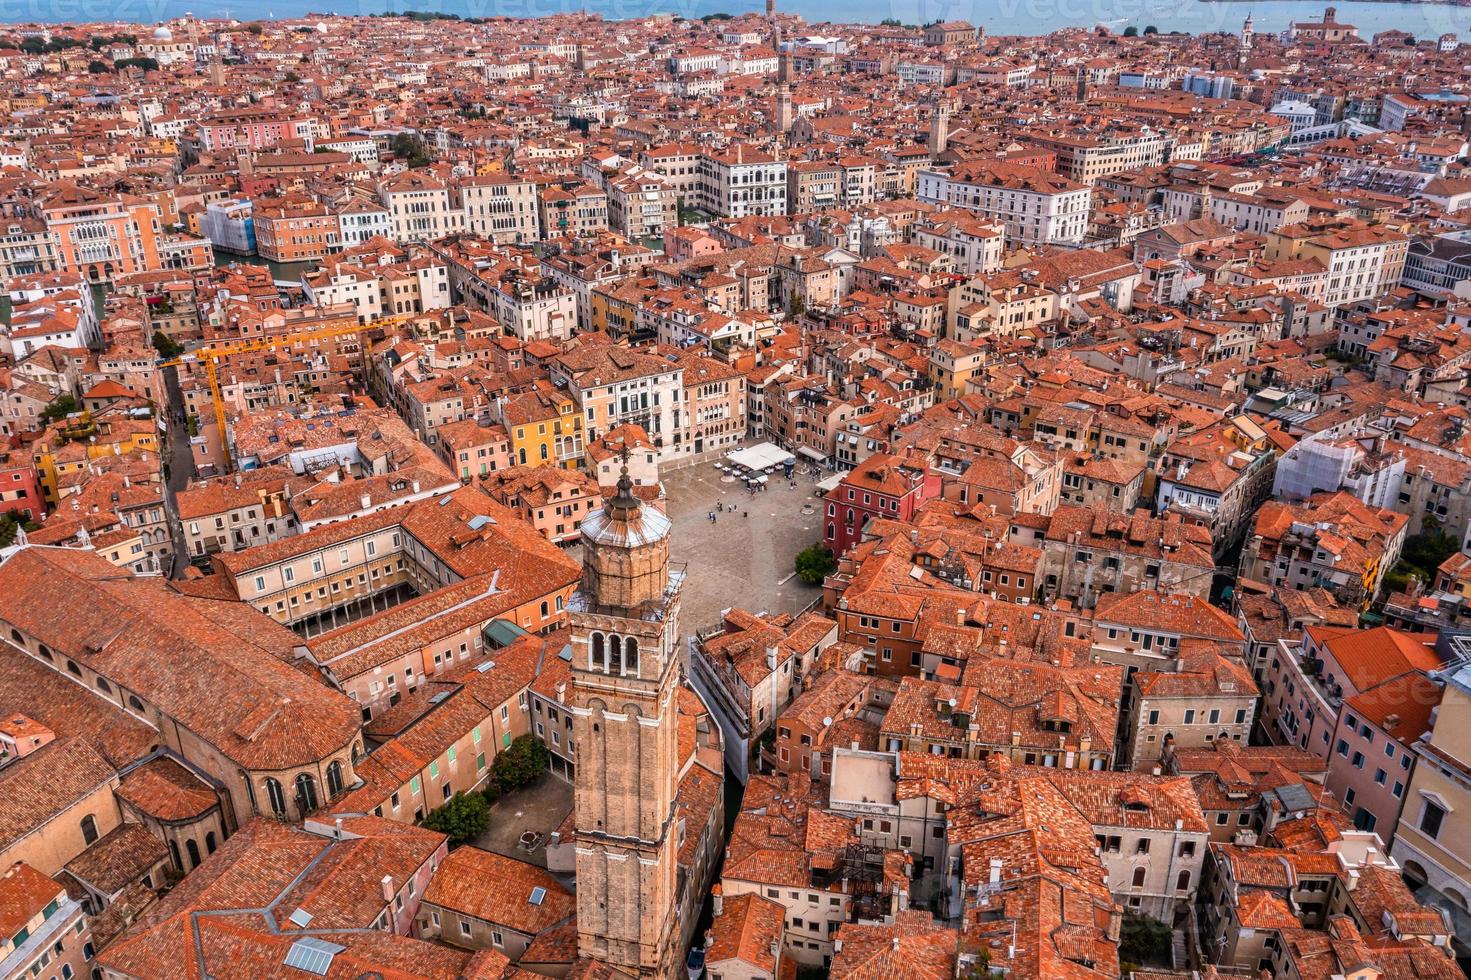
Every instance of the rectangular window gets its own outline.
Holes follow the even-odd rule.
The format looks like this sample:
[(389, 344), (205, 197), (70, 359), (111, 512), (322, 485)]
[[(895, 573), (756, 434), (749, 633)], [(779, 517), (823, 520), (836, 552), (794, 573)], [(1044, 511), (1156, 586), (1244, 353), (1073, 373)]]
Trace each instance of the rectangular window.
[(1445, 814), (1445, 810), (1437, 804), (1427, 800), (1422, 811), (1419, 824), (1420, 831), (1432, 839), (1437, 839)]

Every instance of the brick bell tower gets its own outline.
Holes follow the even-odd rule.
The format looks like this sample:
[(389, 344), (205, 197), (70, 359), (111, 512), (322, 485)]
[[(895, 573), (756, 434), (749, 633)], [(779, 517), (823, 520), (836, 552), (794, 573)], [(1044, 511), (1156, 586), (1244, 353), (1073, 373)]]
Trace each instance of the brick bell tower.
[(682, 966), (676, 915), (677, 845), (675, 802), (677, 779), (677, 706), (681, 667), (678, 616), (683, 573), (669, 569), (669, 519), (634, 496), (626, 462), (614, 496), (588, 515), (581, 527), (584, 569), (581, 586), (569, 608), (573, 660), (571, 700), (577, 763), (574, 800), (578, 953), (634, 977), (672, 978)]

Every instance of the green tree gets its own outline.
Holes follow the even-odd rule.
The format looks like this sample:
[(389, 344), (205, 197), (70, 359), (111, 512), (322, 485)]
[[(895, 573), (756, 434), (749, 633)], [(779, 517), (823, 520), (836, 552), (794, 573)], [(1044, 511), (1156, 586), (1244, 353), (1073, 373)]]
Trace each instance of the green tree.
[(1121, 926), (1119, 952), (1120, 960), (1147, 965), (1165, 962), (1171, 946), (1171, 931), (1166, 925), (1150, 917), (1125, 911)]
[(33, 520), (21, 520), (12, 512), (8, 512), (0, 516), (0, 547), (10, 546), (14, 541), (18, 530), (22, 528), (29, 533), (40, 529), (40, 524)]
[(1139, 32), (1138, 28), (1136, 26), (1130, 25), (1123, 30), (1123, 37), (1137, 37)]
[(498, 794), (535, 782), (549, 767), (550, 753), (542, 742), (533, 735), (527, 734), (516, 738), (512, 744), (497, 754), (491, 767), (490, 782)]
[(152, 338), (152, 344), (161, 356), (166, 359), (172, 359), (183, 353), (183, 347), (161, 330), (156, 330)]
[(813, 544), (797, 554), (795, 560), (795, 572), (803, 582), (814, 585), (821, 584), (825, 578), (837, 570), (837, 562), (832, 552), (822, 544)]
[(1386, 594), (1408, 591), (1410, 581), (1414, 576), (1402, 561), (1386, 574), (1383, 580), (1383, 589)]
[(104, 61), (94, 59), (89, 62), (88, 67), (89, 73), (95, 74), (108, 73), (113, 71), (113, 67)]
[(461, 793), (455, 795), (441, 807), (429, 814), (422, 823), (426, 828), (448, 835), (451, 845), (458, 845), (479, 837), (489, 827), (489, 806), (484, 796), (478, 793), (467, 794)]
[(1412, 578), (1418, 579), (1423, 583), (1433, 582), (1439, 565), (1459, 550), (1456, 539), (1444, 533), (1434, 515), (1427, 515), (1423, 522), (1421, 532), (1406, 539), (1398, 563), (1384, 576), (1383, 587), (1388, 593), (1406, 591)]
[(42, 420), (46, 422), (56, 421), (80, 410), (81, 406), (71, 394), (63, 394), (48, 404), (41, 414)]
[(1143, 34), (1146, 36), (1153, 36), (1159, 34), (1158, 28), (1154, 25), (1149, 25), (1144, 28)]
[(416, 169), (427, 165), (431, 162), (431, 158), (425, 145), (418, 136), (408, 133), (399, 133), (393, 137), (390, 143), (390, 148), (394, 156), (399, 159), (406, 159), (409, 167)]

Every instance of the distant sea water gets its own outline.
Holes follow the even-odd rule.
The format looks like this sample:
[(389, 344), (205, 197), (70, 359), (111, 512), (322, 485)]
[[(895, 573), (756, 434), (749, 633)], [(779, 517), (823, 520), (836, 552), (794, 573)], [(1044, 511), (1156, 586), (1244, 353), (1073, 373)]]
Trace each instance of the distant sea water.
[[(1069, 27), (1089, 28), (1101, 24), (1119, 32), (1130, 26), (1196, 34), (1214, 31), (1238, 32), (1248, 12), (1258, 33), (1277, 33), (1296, 21), (1320, 19), (1326, 4), (1320, 0), (1231, 0), (1211, 3), (1198, 0), (841, 0), (777, 0), (780, 11), (799, 14), (815, 27), (825, 22), (876, 23), (890, 18), (906, 25), (958, 19), (982, 26), (990, 35), (1039, 35)], [(614, 20), (669, 13), (691, 18), (717, 13), (740, 14), (764, 9), (763, 0), (0, 0), (0, 22), (65, 22), (124, 21), (146, 25), (190, 13), (202, 18), (289, 19), (324, 13), (365, 15), (410, 11), (435, 12), (469, 17), (532, 17), (585, 10)], [(1424, 39), (1451, 32), (1471, 41), (1471, 5), (1342, 1), (1336, 4), (1338, 21), (1354, 24), (1365, 39), (1380, 31), (1399, 28)]]

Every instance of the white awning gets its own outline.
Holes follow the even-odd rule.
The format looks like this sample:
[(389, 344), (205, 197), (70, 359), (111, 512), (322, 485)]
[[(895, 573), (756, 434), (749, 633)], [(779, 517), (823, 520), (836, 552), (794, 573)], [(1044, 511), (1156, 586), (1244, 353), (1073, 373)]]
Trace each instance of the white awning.
[(795, 457), (790, 453), (768, 442), (764, 442), (753, 446), (728, 452), (726, 457), (736, 465), (751, 470), (760, 471), (771, 467), (795, 464)]

